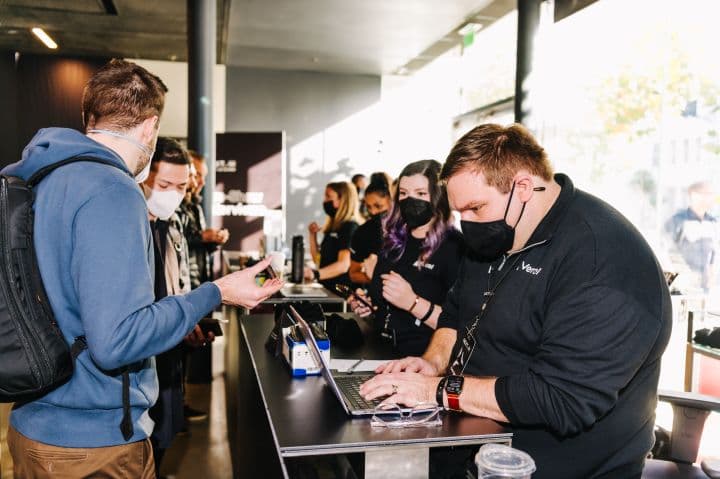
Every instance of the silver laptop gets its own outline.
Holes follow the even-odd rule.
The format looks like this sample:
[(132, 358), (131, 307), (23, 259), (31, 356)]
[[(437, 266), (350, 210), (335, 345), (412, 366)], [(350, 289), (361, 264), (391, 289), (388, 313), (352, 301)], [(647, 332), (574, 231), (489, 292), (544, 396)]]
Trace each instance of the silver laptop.
[[(341, 403), (346, 413), (353, 416), (365, 416), (375, 414), (375, 407), (381, 402), (383, 397), (369, 402), (363, 399), (359, 392), (359, 386), (375, 375), (369, 374), (341, 373), (337, 372), (333, 374), (326, 359), (321, 353), (315, 337), (309, 325), (291, 305), (289, 309), (293, 318), (298, 324), (307, 345), (316, 363), (320, 365), (323, 378)], [(388, 410), (387, 414), (395, 413)]]

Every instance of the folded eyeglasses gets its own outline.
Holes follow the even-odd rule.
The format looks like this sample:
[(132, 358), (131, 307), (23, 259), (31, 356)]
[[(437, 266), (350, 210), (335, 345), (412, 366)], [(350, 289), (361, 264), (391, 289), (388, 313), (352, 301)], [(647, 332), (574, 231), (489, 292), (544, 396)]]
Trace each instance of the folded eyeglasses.
[(434, 403), (419, 403), (411, 409), (403, 408), (396, 404), (388, 403), (381, 403), (375, 408), (375, 412), (371, 418), (371, 425), (375, 427), (400, 428), (419, 427), (430, 427), (442, 425), (442, 419), (440, 415), (442, 407)]

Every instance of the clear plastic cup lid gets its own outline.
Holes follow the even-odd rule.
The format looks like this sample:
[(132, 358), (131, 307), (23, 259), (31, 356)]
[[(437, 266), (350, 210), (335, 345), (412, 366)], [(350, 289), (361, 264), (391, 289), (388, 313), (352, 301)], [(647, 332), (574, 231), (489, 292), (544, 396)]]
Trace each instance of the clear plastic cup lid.
[(475, 461), (479, 469), (483, 469), (483, 472), (491, 473), (509, 477), (527, 476), (533, 473), (536, 469), (535, 463), (531, 456), (524, 452), (505, 445), (497, 444), (486, 444), (481, 447), (475, 457)]

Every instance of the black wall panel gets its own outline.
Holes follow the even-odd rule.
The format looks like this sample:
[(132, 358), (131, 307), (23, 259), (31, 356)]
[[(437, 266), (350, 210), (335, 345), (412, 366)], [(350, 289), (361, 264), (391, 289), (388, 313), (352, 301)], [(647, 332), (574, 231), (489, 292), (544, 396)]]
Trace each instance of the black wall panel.
[(109, 60), (104, 58), (72, 58), (55, 56), (20, 54), (16, 59), (15, 52), (2, 52), (0, 63), (0, 150), (2, 154), (0, 162), (3, 166), (18, 160), (24, 147), (39, 129), (52, 126), (74, 128), (82, 131), (81, 100), (84, 86), (93, 73)]

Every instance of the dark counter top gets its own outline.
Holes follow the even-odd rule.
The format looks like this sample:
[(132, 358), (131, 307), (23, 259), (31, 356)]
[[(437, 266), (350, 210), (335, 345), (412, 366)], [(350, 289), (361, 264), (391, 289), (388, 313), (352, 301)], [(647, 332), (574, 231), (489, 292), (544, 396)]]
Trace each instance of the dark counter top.
[[(264, 349), (264, 344), (273, 326), (273, 315), (251, 315), (240, 318), (243, 339), (249, 352), (275, 442), (282, 457), (370, 451), (379, 448), (421, 445), (427, 447), (448, 446), (498, 441), (508, 443), (512, 435), (507, 429), (492, 420), (454, 413), (444, 413), (443, 425), (439, 427), (395, 429), (371, 427), (369, 418), (353, 419), (347, 416), (336, 398), (321, 376), (302, 378), (292, 378), (282, 358), (275, 358)], [(362, 348), (348, 351), (332, 346), (332, 356), (342, 358), (386, 359), (392, 356), (388, 347), (371, 335)], [(367, 325), (360, 325), (367, 331)]]

